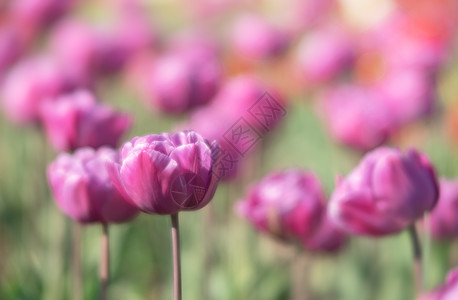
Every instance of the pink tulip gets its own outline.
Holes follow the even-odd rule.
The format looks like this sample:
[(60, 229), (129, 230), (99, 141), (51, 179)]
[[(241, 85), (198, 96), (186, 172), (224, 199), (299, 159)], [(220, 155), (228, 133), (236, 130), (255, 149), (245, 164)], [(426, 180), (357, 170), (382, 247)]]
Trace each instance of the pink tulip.
[(218, 60), (212, 56), (189, 54), (190, 55), (176, 52), (161, 57), (154, 62), (152, 68), (146, 69), (145, 80), (147, 85), (144, 90), (148, 99), (160, 110), (169, 113), (183, 113), (208, 103), (216, 93), (219, 87), (222, 77), (222, 69)]
[(288, 239), (303, 239), (311, 236), (318, 228), (323, 213), (325, 196), (318, 180), (312, 173), (294, 169), (281, 172), (277, 172), (269, 175), (255, 185), (251, 187), (246, 196), (236, 206), (238, 213), (250, 221), (259, 231), (269, 233), (281, 238)]
[(60, 63), (65, 66), (69, 73), (76, 78), (84, 82), (92, 82), (97, 73), (100, 62), (100, 55), (98, 35), (95, 30), (85, 23), (74, 20), (66, 20), (56, 25), (51, 35), (51, 51), (57, 58)]
[(391, 68), (377, 84), (376, 89), (392, 115), (398, 124), (402, 125), (428, 115), (432, 113), (437, 101), (436, 90), (436, 82), (435, 78), (419, 69), (395, 69)]
[(446, 283), (441, 286), (437, 288), (433, 291), (429, 293), (421, 295), (417, 300), (454, 300), (458, 298), (458, 267), (448, 273)]
[(348, 34), (339, 28), (325, 27), (314, 31), (304, 36), (298, 47), (298, 65), (305, 77), (306, 82), (317, 83), (322, 83), (331, 80), (344, 71), (350, 64), (353, 58), (352, 42)]
[(337, 252), (343, 248), (346, 243), (348, 239), (346, 233), (333, 223), (330, 219), (326, 213), (322, 220), (318, 228), (315, 233), (311, 236), (304, 239), (303, 240), (304, 247), (308, 250), (316, 252), (325, 252), (330, 253)]
[(0, 80), (2, 79), (4, 74), (7, 70), (17, 59), (23, 52), (25, 46), (18, 31), (12, 26), (5, 25), (0, 27)]
[(5, 78), (2, 89), (3, 103), (6, 115), (15, 123), (22, 124), (37, 122), (39, 118), (40, 108), (43, 103), (48, 100), (56, 97), (60, 94), (73, 89), (76, 84), (55, 61), (45, 57), (36, 57), (23, 60), (12, 68)]
[(126, 202), (113, 185), (109, 177), (105, 167), (105, 160), (117, 161), (118, 157), (118, 153), (112, 149), (106, 148), (102, 148), (96, 151), (89, 148), (84, 148), (76, 151), (74, 155), (63, 153), (48, 167), (48, 179), (57, 204), (62, 211), (71, 218), (82, 223), (116, 223), (129, 221), (138, 214), (138, 210)]
[(344, 179), (339, 181), (329, 203), (331, 219), (348, 232), (365, 235), (380, 236), (399, 232), (412, 224), (426, 212), (433, 210), (438, 198), (438, 186), (434, 170), (427, 157), (411, 149), (403, 153), (397, 149), (383, 147), (372, 151), (365, 155), (358, 166)]
[(231, 34), (231, 40), (237, 54), (245, 58), (257, 60), (267, 59), (273, 57), (283, 54), (287, 50), (289, 42), (288, 34), (280, 29), (275, 27), (256, 15), (245, 14), (241, 16), (235, 21)]
[(325, 92), (323, 101), (324, 117), (332, 134), (336, 140), (357, 150), (366, 151), (381, 145), (387, 140), (395, 125), (396, 124), (392, 118), (387, 107), (373, 90), (356, 86), (344, 85), (335, 88)]
[(131, 123), (131, 119), (128, 115), (119, 113), (108, 107), (97, 103), (93, 95), (89, 92), (80, 90), (68, 95), (64, 95), (53, 102), (48, 102), (43, 105), (42, 112), (42, 119), (48, 137), (56, 149), (63, 151), (72, 151), (81, 147), (91, 147), (96, 148), (104, 146), (116, 147), (120, 138), (130, 127)]
[(136, 137), (123, 145), (121, 152), (121, 159), (119, 163), (115, 161), (108, 162), (107, 166), (113, 183), (129, 202), (144, 212), (152, 214), (175, 214), (180, 211), (195, 210), (202, 208), (213, 198), (218, 182), (218, 177), (215, 173), (214, 166), (217, 162), (214, 155), (214, 150), (217, 146), (216, 142), (210, 143), (196, 132), (190, 131), (185, 131), (173, 134), (166, 133), (159, 135), (154, 134), (142, 137)]
[(433, 238), (440, 240), (447, 239), (453, 239), (458, 237), (458, 181), (455, 180), (441, 179), (439, 183), (440, 191), (440, 195), (438, 203), (432, 212), (429, 219), (429, 229)]

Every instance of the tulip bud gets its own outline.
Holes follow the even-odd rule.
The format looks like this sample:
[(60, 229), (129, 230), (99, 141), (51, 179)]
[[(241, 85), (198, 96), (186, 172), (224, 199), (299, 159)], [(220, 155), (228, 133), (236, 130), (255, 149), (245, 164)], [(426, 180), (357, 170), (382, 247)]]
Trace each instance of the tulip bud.
[(125, 143), (121, 150), (121, 159), (119, 163), (115, 161), (108, 162), (107, 166), (113, 183), (129, 202), (144, 212), (152, 214), (174, 214), (180, 211), (195, 210), (202, 208), (211, 200), (216, 190), (219, 176), (215, 172), (214, 166), (216, 162), (213, 151), (217, 146), (216, 142), (211, 144), (196, 132), (190, 131), (185, 131), (173, 134), (149, 135), (142, 137), (135, 137), (129, 142)]
[(119, 113), (109, 107), (97, 103), (93, 95), (86, 91), (81, 90), (70, 94), (64, 95), (52, 102), (44, 103), (41, 113), (43, 123), (48, 137), (56, 149), (63, 151), (72, 151), (81, 147), (88, 147), (97, 148), (103, 146), (107, 146), (116, 147), (120, 138), (131, 126), (131, 119), (128, 115)]
[(312, 236), (318, 228), (324, 209), (324, 194), (317, 178), (311, 173), (298, 170), (289, 170), (270, 174), (255, 185), (251, 187), (246, 196), (236, 206), (238, 213), (247, 219), (261, 232), (266, 232), (283, 239), (301, 240)]
[(105, 167), (105, 160), (117, 161), (118, 157), (118, 153), (112, 149), (106, 148), (102, 148), (97, 151), (89, 148), (83, 148), (76, 151), (74, 155), (63, 153), (48, 167), (48, 178), (51, 188), (53, 194), (57, 204), (64, 213), (76, 221), (83, 223), (114, 223), (125, 222), (133, 218), (138, 214), (138, 210), (126, 202), (113, 185), (109, 177)]
[(331, 219), (348, 232), (365, 235), (380, 236), (399, 232), (412, 224), (426, 212), (433, 209), (437, 201), (439, 193), (435, 172), (427, 157), (412, 149), (403, 153), (397, 149), (383, 147), (374, 150), (365, 155), (358, 166), (336, 187), (329, 204)]
[(455, 180), (441, 179), (439, 183), (440, 189), (440, 194), (438, 203), (430, 215), (429, 220), (429, 229), (433, 238), (441, 240), (444, 239), (455, 239), (458, 235), (458, 181)]

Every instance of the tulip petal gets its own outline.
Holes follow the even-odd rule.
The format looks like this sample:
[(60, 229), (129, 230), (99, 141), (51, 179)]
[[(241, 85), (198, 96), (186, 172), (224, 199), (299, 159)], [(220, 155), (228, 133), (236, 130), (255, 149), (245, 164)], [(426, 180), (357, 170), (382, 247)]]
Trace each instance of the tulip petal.
[(132, 200), (136, 207), (148, 213), (167, 214), (171, 214), (177, 212), (180, 207), (169, 198), (169, 194), (170, 182), (175, 176), (178, 170), (177, 163), (162, 153), (155, 151), (146, 152), (142, 151), (139, 153), (133, 153), (125, 159), (121, 168), (120, 172), (124, 188), (127, 194)]

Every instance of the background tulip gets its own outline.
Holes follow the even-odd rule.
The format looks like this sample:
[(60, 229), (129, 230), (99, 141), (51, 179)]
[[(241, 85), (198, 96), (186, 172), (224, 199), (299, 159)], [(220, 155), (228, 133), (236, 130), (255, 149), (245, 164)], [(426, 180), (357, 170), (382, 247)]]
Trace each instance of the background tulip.
[(112, 223), (125, 222), (131, 219), (137, 215), (138, 210), (126, 202), (113, 185), (109, 177), (105, 167), (105, 160), (117, 161), (118, 157), (118, 153), (112, 149), (106, 148), (102, 148), (97, 151), (89, 148), (84, 148), (76, 151), (74, 155), (63, 153), (48, 167), (48, 179), (57, 204), (66, 215), (75, 220), (82, 223)]
[(232, 29), (231, 36), (232, 43), (237, 54), (244, 58), (249, 59), (260, 60), (280, 55), (284, 53), (288, 46), (290, 41), (287, 33), (269, 23), (258, 16), (246, 14), (239, 17), (235, 22)]
[(167, 113), (182, 113), (203, 105), (208, 103), (216, 93), (222, 77), (222, 70), (220, 64), (216, 58), (212, 56), (202, 55), (196, 55), (176, 52), (162, 57), (153, 63), (152, 68), (146, 70), (145, 79), (146, 86), (143, 88), (148, 99), (158, 109)]
[(458, 182), (455, 180), (441, 179), (439, 183), (440, 191), (440, 195), (438, 203), (430, 215), (429, 220), (429, 230), (434, 239), (455, 239), (458, 235), (458, 220), (457, 216), (458, 212)]
[(381, 100), (378, 94), (369, 89), (355, 86), (343, 85), (328, 90), (323, 94), (322, 104), (325, 120), (332, 134), (336, 140), (355, 149), (365, 151), (372, 149), (384, 143), (389, 137), (396, 123), (390, 114), (388, 108)]
[(417, 298), (419, 300), (452, 300), (458, 298), (458, 269), (454, 269), (449, 272), (445, 284), (437, 288), (433, 291), (429, 293), (424, 294)]
[(3, 103), (6, 115), (14, 122), (20, 124), (33, 123), (39, 121), (40, 110), (43, 103), (56, 97), (62, 93), (72, 90), (76, 84), (58, 63), (50, 58), (46, 57), (35, 57), (23, 60), (12, 68), (5, 78), (2, 87)]
[(322, 83), (334, 78), (345, 70), (349, 66), (354, 56), (352, 46), (352, 41), (346, 32), (339, 28), (329, 27), (313, 31), (303, 37), (297, 49), (297, 58), (299, 67), (305, 77), (306, 84), (315, 83)]
[(217, 161), (214, 157), (214, 149), (218, 146), (215, 142), (211, 144), (196, 132), (190, 131), (184, 131), (173, 134), (149, 135), (142, 137), (136, 137), (122, 146), (120, 163), (113, 161), (108, 163), (109, 172), (114, 184), (129, 202), (145, 212), (153, 214), (175, 214), (181, 211), (201, 209), (213, 198), (218, 182), (218, 175), (214, 174)]
[(438, 198), (438, 187), (434, 170), (428, 159), (423, 155), (412, 149), (403, 153), (397, 149), (383, 147), (374, 150), (365, 155), (357, 167), (344, 179), (339, 181), (329, 203), (331, 218), (347, 231), (357, 234), (380, 236), (399, 232), (412, 224), (426, 212), (433, 210)]
[(115, 111), (109, 107), (97, 103), (93, 95), (87, 91), (80, 90), (68, 95), (64, 95), (55, 101), (46, 103), (43, 107), (41, 113), (44, 126), (48, 137), (57, 150), (72, 151), (78, 148), (86, 146), (96, 148), (103, 146), (107, 146), (116, 147), (120, 138), (130, 127), (131, 123), (131, 119), (128, 115), (121, 113)]
[(312, 173), (294, 169), (275, 173), (267, 176), (258, 183), (250, 188), (247, 194), (237, 205), (237, 209), (238, 213), (250, 221), (259, 230), (263, 232), (267, 232), (281, 238), (288, 239), (298, 239), (305, 238), (313, 234), (318, 227), (323, 213), (324, 205), (324, 194), (318, 180)]

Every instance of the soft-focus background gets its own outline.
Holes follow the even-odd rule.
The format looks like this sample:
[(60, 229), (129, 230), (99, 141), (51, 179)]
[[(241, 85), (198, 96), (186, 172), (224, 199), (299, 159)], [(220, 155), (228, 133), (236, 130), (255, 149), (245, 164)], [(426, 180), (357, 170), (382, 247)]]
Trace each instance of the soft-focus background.
[[(458, 59), (456, 55), (456, 28), (458, 12), (456, 1), (365, 0), (249, 1), (203, 0), (181, 1), (138, 1), (155, 37), (147, 56), (163, 56), (172, 37), (183, 31), (202, 30), (218, 45), (225, 80), (243, 73), (257, 74), (263, 81), (284, 95), (287, 113), (279, 126), (259, 141), (258, 146), (245, 160), (241, 171), (235, 179), (221, 183), (211, 204), (200, 211), (181, 214), (183, 279), (184, 299), (289, 299), (292, 264), (297, 254), (295, 248), (260, 234), (234, 211), (234, 203), (242, 197), (248, 186), (273, 170), (296, 167), (312, 170), (321, 180), (329, 197), (333, 190), (335, 176), (345, 174), (355, 166), (363, 152), (344, 145), (329, 132), (329, 123), (322, 108), (321, 95), (341, 83), (369, 87), (385, 72), (382, 62), (414, 56), (409, 51), (418, 46), (424, 55), (422, 46), (401, 44), (412, 37), (440, 52), (434, 66), (395, 65), (396, 71), (414, 68), (430, 81), (408, 90), (394, 102), (395, 108), (426, 84), (435, 93), (433, 109), (402, 122), (384, 143), (403, 147), (415, 147), (428, 154), (441, 176), (458, 177)], [(47, 141), (44, 131), (37, 125), (17, 125), (6, 117), (6, 108), (0, 118), (0, 299), (72, 299), (71, 254), (71, 221), (59, 211), (51, 196), (46, 177), (46, 167), (58, 154)], [(352, 237), (347, 246), (338, 253), (329, 255), (302, 252), (308, 299), (379, 300), (413, 299), (411, 247), (406, 233), (379, 239)], [(111, 226), (112, 267), (109, 299), (170, 299), (172, 279), (169, 228), (169, 217), (142, 214), (130, 223)], [(26, 41), (14, 59), (0, 61), (0, 77), (3, 81), (15, 64), (37, 53), (50, 53), (49, 46), (53, 28), (66, 19), (73, 18), (110, 30), (116, 11), (133, 1), (73, 1), (72, 7), (45, 25), (33, 23), (34, 7), (29, 9), (30, 16), (14, 23), (10, 18), (16, 0), (0, 2), (0, 30), (6, 31), (12, 23), (19, 28)], [(134, 125), (123, 141), (135, 136), (170, 131), (186, 123), (189, 113), (169, 114), (153, 109), (142, 98), (142, 92), (133, 86), (135, 63), (126, 62), (122, 69), (97, 79), (94, 89), (101, 101), (133, 116)], [(317, 75), (302, 65), (301, 52), (311, 51), (313, 62), (328, 61), (340, 48), (336, 46), (307, 50), (307, 38), (317, 34), (329, 27), (345, 31), (352, 54), (351, 62), (340, 68), (339, 75)], [(260, 38), (254, 29), (239, 30), (236, 38), (232, 29), (238, 17), (247, 13), (258, 16), (283, 32), (289, 46), (278, 53), (265, 53), (258, 49), (246, 52), (237, 47), (237, 36), (251, 32), (247, 39), (255, 44)], [(422, 233), (426, 264), (426, 287), (431, 288), (442, 282), (449, 268), (458, 264), (458, 245), (454, 241), (434, 243)], [(98, 295), (99, 242), (101, 226), (89, 225), (84, 228), (82, 246), (84, 299), (96, 299)], [(407, 22), (409, 29), (396, 41), (389, 39), (400, 32), (397, 22)], [(0, 37), (0, 57), (11, 45), (11, 40)], [(401, 84), (393, 88), (395, 93), (407, 86)], [(362, 122), (356, 130), (364, 131), (366, 125)], [(16, 3), (38, 2), (54, 2), (20, 0)], [(373, 40), (381, 30), (384, 38)]]

